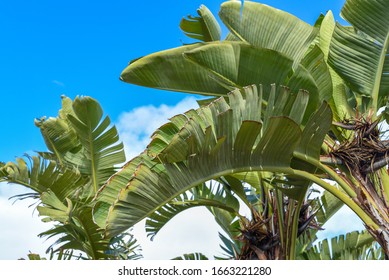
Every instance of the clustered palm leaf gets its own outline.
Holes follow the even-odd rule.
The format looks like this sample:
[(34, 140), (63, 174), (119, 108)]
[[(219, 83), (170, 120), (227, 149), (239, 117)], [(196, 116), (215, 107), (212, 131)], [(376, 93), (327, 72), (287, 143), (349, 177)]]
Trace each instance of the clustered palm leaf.
[[(51, 236), (66, 232), (58, 241), (64, 249), (81, 250), (92, 258), (128, 256), (134, 243), (121, 244), (122, 234), (141, 220), (146, 219), (146, 231), (152, 239), (161, 228), (179, 213), (193, 207), (204, 206), (211, 212), (223, 230), (220, 234), (224, 255), (216, 258), (227, 259), (389, 259), (389, 176), (386, 169), (389, 147), (383, 132), (388, 117), (389, 71), (389, 4), (387, 0), (346, 0), (341, 16), (352, 25), (343, 26), (335, 22), (331, 12), (320, 16), (313, 26), (283, 11), (252, 1), (228, 1), (222, 4), (219, 15), (229, 32), (223, 41), (218, 21), (205, 6), (199, 7), (197, 15), (182, 19), (180, 26), (184, 33), (196, 42), (168, 50), (157, 52), (132, 61), (121, 74), (122, 81), (152, 88), (198, 94), (210, 97), (199, 101), (200, 107), (175, 116), (155, 131), (146, 150), (116, 170), (116, 166), (124, 161), (123, 147), (118, 141), (117, 133), (92, 99), (66, 100), (58, 118), (37, 121), (50, 152), (32, 158), (30, 167), (23, 159), (0, 168), (2, 179), (24, 185), (38, 193), (41, 204), (38, 208), (40, 214), (60, 223), (54, 229), (43, 234)], [(366, 230), (345, 235), (316, 243), (316, 234), (343, 204), (354, 211), (364, 223)], [(191, 253), (177, 259), (206, 259), (201, 253)], [(318, 199), (310, 196), (318, 186), (324, 191)], [(250, 210), (248, 215), (240, 214), (243, 207)], [(64, 189), (60, 179), (69, 178)]]
[[(20, 195), (16, 199), (32, 198), (38, 200), (37, 209), (44, 222), (53, 222), (53, 228), (38, 235), (42, 237), (51, 238), (55, 237), (56, 241), (47, 250), (51, 258), (67, 259), (74, 257), (79, 253), (81, 258), (94, 259), (119, 259), (138, 258), (137, 245), (132, 235), (125, 233), (107, 238), (102, 238), (102, 230), (93, 222), (93, 198), (96, 192), (105, 181), (116, 172), (116, 165), (123, 163), (125, 159), (123, 145), (119, 140), (116, 128), (110, 124), (110, 119), (104, 116), (101, 108), (97, 101), (89, 97), (78, 97), (73, 101), (66, 97), (62, 97), (62, 107), (57, 118), (43, 118), (35, 121), (36, 126), (40, 128), (42, 135), (49, 150), (48, 152), (39, 152), (37, 156), (27, 156), (23, 158), (18, 158), (15, 163), (11, 162), (3, 165), (0, 170), (1, 181), (22, 185), (34, 192)], [(30, 253), (29, 258), (41, 258)]]
[[(269, 201), (258, 206), (248, 222), (232, 212), (229, 239), (235, 244), (228, 247), (233, 251), (254, 245), (249, 243), (237, 245), (236, 232), (244, 233), (246, 228), (254, 225), (260, 216), (261, 231), (266, 223), (262, 210), (271, 208), (282, 230), (270, 230), (283, 250), (282, 258), (297, 258), (299, 245), (309, 250), (298, 237), (300, 214), (307, 203), (307, 194), (313, 183), (319, 185), (353, 210), (362, 220), (367, 230), (380, 245), (388, 259), (389, 208), (388, 174), (384, 167), (387, 162), (387, 145), (381, 131), (387, 115), (387, 109), (379, 115), (379, 110), (386, 106), (389, 82), (388, 67), (389, 22), (387, 16), (389, 9), (388, 1), (347, 0), (341, 14), (352, 26), (343, 26), (335, 22), (331, 12), (321, 16), (312, 26), (285, 12), (254, 2), (229, 1), (222, 4), (219, 16), (230, 32), (225, 39), (221, 40), (220, 28), (216, 19), (205, 6), (199, 7), (198, 16), (182, 20), (181, 27), (186, 35), (200, 42), (148, 55), (131, 62), (121, 75), (123, 81), (147, 87), (206, 95), (213, 98), (200, 102), (200, 108), (174, 117), (168, 123), (157, 130), (144, 153), (116, 174), (121, 178), (107, 183), (96, 198), (100, 202), (95, 208), (98, 218), (105, 222), (105, 235), (115, 234), (151, 215), (153, 220), (166, 219), (159, 209), (199, 184), (212, 180), (222, 182), (229, 178), (240, 181), (230, 190), (244, 202), (248, 200), (244, 187), (259, 197), (266, 197), (263, 190), (267, 184), (272, 196), (278, 192), (292, 201), (292, 212), (282, 207), (273, 207)], [(290, 224), (290, 231), (287, 223), (280, 218), (285, 215)], [(256, 257), (265, 256), (266, 252), (254, 253)], [(284, 244), (281, 240), (286, 236), (288, 241)]]

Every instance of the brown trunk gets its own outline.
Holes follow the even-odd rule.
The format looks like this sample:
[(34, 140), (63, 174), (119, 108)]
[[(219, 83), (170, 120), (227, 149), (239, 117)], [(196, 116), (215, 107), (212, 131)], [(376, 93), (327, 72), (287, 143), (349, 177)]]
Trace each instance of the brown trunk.
[[(358, 183), (354, 184), (350, 182), (350, 186), (358, 196), (354, 200), (374, 222), (379, 227), (378, 229), (366, 228), (369, 232), (380, 245), (385, 255), (385, 259), (389, 259), (389, 211), (388, 198), (383, 185), (380, 170), (388, 164), (389, 146), (389, 141), (380, 139), (381, 134), (377, 127), (379, 120), (372, 122), (371, 115), (368, 115), (363, 118), (347, 121), (337, 125), (345, 129), (354, 131), (354, 136), (340, 144), (329, 156), (335, 159), (332, 164), (338, 165), (342, 165), (347, 168), (350, 173)], [(328, 162), (328, 158), (322, 158)]]

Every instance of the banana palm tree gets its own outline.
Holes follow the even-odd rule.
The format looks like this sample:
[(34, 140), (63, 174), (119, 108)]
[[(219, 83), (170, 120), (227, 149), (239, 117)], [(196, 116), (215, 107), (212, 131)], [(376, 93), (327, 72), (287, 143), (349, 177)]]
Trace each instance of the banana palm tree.
[[(201, 108), (174, 117), (155, 132), (145, 152), (130, 161), (120, 170), (97, 192), (94, 219), (108, 237), (118, 234), (146, 217), (164, 218), (160, 209), (188, 191), (210, 180), (222, 181), (231, 178), (239, 183), (230, 188), (243, 202), (247, 200), (244, 185), (255, 191), (264, 187), (264, 182), (271, 182), (272, 188), (293, 199), (290, 216), (289, 246), (284, 247), (285, 258), (296, 258), (300, 215), (308, 191), (315, 182), (354, 211), (362, 220), (367, 230), (381, 246), (386, 258), (389, 258), (389, 181), (386, 169), (388, 146), (384, 138), (382, 125), (388, 117), (388, 108), (381, 112), (380, 108), (385, 108), (389, 91), (389, 20), (389, 6), (387, 1), (347, 0), (341, 14), (352, 26), (342, 26), (335, 22), (330, 11), (312, 26), (287, 13), (262, 4), (246, 1), (243, 7), (237, 1), (229, 1), (222, 4), (219, 16), (230, 32), (221, 42), (220, 28), (215, 18), (205, 6), (200, 7), (197, 17), (182, 21), (181, 27), (187, 35), (201, 42), (151, 54), (131, 62), (121, 75), (123, 81), (147, 87), (207, 95), (212, 98), (201, 102)], [(274, 200), (280, 204), (280, 195)]]
[[(17, 199), (33, 198), (37, 200), (37, 209), (44, 222), (54, 222), (53, 228), (38, 236), (57, 239), (47, 250), (51, 258), (67, 259), (73, 257), (77, 257), (75, 253), (80, 252), (82, 258), (93, 259), (132, 259), (140, 257), (136, 240), (128, 232), (106, 238), (101, 238), (101, 229), (93, 221), (92, 210), (93, 204), (92, 200), (96, 192), (110, 176), (116, 172), (117, 165), (125, 161), (123, 145), (119, 140), (116, 128), (110, 124), (110, 119), (104, 116), (101, 107), (97, 101), (89, 97), (78, 97), (73, 101), (66, 97), (62, 97), (62, 107), (57, 118), (43, 118), (35, 121), (36, 126), (40, 128), (41, 132), (49, 151), (45, 152), (40, 152), (35, 156), (27, 156), (0, 166), (0, 181), (21, 185), (34, 192), (16, 196)], [(41, 258), (30, 253), (29, 258)]]

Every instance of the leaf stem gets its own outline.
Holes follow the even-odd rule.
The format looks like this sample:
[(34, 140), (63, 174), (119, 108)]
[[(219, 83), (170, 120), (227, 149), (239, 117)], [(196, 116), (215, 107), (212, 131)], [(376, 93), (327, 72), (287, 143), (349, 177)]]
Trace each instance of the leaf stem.
[(357, 196), (354, 190), (331, 168), (323, 164), (319, 161), (315, 159), (308, 157), (307, 157), (302, 154), (298, 152), (294, 152), (295, 153), (293, 155), (297, 158), (309, 163), (323, 171), (329, 175), (335, 182), (339, 184), (339, 185), (351, 198), (355, 198)]
[(298, 229), (298, 225), (301, 207), (302, 207), (304, 200), (305, 199), (300, 199), (298, 202), (298, 203), (294, 210), (293, 220), (292, 224), (291, 235), (290, 244), (289, 248), (290, 248), (288, 259), (291, 260), (295, 260), (296, 256), (296, 250)]
[(305, 171), (298, 170), (294, 170), (294, 175), (300, 176), (309, 180), (324, 188), (324, 189), (328, 191), (343, 202), (345, 204), (360, 217), (363, 222), (370, 228), (374, 229), (378, 229), (379, 227), (364, 211), (364, 210), (357, 205), (349, 196), (338, 189), (334, 186)]

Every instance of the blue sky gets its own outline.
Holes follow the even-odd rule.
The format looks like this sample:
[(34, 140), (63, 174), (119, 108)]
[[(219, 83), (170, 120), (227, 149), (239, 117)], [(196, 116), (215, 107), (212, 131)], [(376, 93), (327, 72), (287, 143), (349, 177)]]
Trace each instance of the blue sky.
[[(1, 145), (0, 156), (1, 161), (11, 160), (27, 151), (45, 149), (38, 132), (33, 123), (34, 118), (44, 116), (55, 116), (60, 106), (60, 95), (64, 94), (73, 98), (77, 95), (89, 95), (99, 100), (105, 111), (115, 120), (124, 111), (147, 104), (174, 104), (186, 96), (182, 93), (173, 93), (151, 90), (123, 83), (118, 79), (121, 72), (130, 60), (153, 52), (178, 46), (189, 41), (179, 29), (178, 24), (183, 16), (196, 13), (196, 9), (203, 3), (216, 14), (222, 1), (211, 0), (135, 1), (124, 0), (102, 1), (84, 1), (80, 0), (56, 1), (45, 0), (31, 1), (24, 0), (18, 1), (5, 0), (0, 2), (0, 30), (1, 34), (0, 75), (1, 110), (3, 114)], [(331, 9), (337, 16), (344, 1), (323, 0), (315, 1), (280, 1), (262, 1), (289, 12), (312, 24), (319, 14)]]
[[(216, 15), (222, 1), (211, 0), (133, 1), (126, 0), (96, 1), (71, 0), (63, 1), (41, 0), (34, 1), (22, 0), (1, 0), (0, 5), (0, 107), (3, 117), (0, 141), (0, 161), (11, 161), (27, 152), (46, 149), (38, 131), (34, 124), (34, 118), (45, 116), (56, 116), (60, 106), (60, 96), (64, 94), (72, 98), (78, 95), (88, 95), (96, 98), (113, 121), (120, 125), (129, 155), (135, 155), (148, 141), (147, 137), (150, 131), (135, 124), (126, 126), (126, 119), (137, 118), (141, 120), (147, 117), (148, 122), (157, 125), (167, 120), (172, 112), (182, 112), (195, 104), (193, 97), (188, 99), (186, 94), (154, 90), (131, 85), (119, 81), (119, 76), (130, 60), (154, 52), (182, 45), (190, 40), (183, 35), (178, 26), (182, 17), (191, 14), (195, 14), (198, 7), (203, 3)], [(270, 0), (261, 2), (292, 13), (312, 25), (319, 15), (331, 9), (337, 18), (344, 1), (315, 0), (285, 1)], [(0, 187), (0, 198), (4, 199), (14, 192), (8, 187), (4, 188)], [(7, 211), (26, 206), (18, 203), (11, 207), (6, 206)], [(0, 245), (5, 240), (0, 233)], [(27, 209), (27, 213), (31, 213), (32, 209)], [(24, 248), (26, 252), (31, 248)]]

